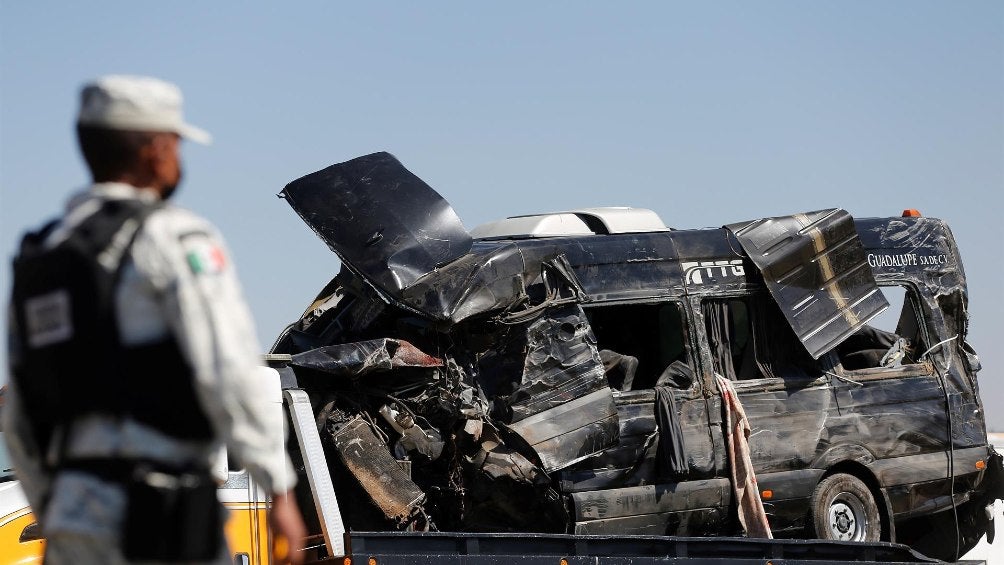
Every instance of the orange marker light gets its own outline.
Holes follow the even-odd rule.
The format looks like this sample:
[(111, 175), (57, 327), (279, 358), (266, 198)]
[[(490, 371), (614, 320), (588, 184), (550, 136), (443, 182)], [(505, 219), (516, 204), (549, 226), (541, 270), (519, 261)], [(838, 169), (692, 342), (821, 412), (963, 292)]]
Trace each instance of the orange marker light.
[(986, 468), (986, 462), (982, 460), (978, 460), (975, 465), (976, 469), (978, 470), (982, 470)]
[(773, 491), (769, 489), (767, 489), (762, 491), (761, 495), (763, 499), (772, 499), (773, 495)]
[(368, 560), (368, 565), (377, 565), (377, 561), (375, 558), (371, 557)]
[(559, 563), (559, 565), (568, 565), (568, 561), (564, 558), (562, 558)]
[(905, 209), (902, 214), (902, 217), (921, 217), (922, 215), (920, 211), (916, 209)]
[(352, 561), (351, 557), (344, 557), (343, 560), (343, 565), (352, 565)]

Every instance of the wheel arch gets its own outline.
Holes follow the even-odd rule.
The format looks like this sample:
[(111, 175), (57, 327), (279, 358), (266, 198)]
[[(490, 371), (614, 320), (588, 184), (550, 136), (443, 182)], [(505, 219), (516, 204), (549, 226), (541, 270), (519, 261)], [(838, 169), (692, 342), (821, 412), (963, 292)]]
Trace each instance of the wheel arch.
[(881, 521), (881, 541), (895, 542), (895, 524), (891, 504), (879, 481), (868, 467), (857, 460), (850, 460), (846, 459), (830, 465), (820, 477), (817, 485), (830, 476), (841, 473), (851, 475), (862, 481), (868, 488), (872, 495), (876, 499)]

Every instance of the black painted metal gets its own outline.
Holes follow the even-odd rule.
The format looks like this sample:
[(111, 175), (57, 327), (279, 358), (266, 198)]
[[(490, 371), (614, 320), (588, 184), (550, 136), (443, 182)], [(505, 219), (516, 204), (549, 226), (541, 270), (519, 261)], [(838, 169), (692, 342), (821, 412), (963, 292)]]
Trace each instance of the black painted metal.
[(343, 260), (385, 291), (393, 293), (411, 285), (421, 276), (464, 255), (470, 249), (471, 239), (453, 210), (436, 192), (387, 153), (374, 153), (312, 173), (289, 183), (281, 194), (300, 216)]
[[(816, 359), (792, 372), (782, 364), (758, 367), (735, 385), (751, 422), (750, 451), (762, 488), (773, 491), (765, 505), (772, 528), (783, 535), (805, 535), (812, 491), (827, 472), (853, 473), (870, 487), (886, 520), (885, 536), (921, 541), (932, 513), (952, 505), (948, 459), (953, 461), (962, 546), (975, 543), (986, 527), (982, 507), (1004, 483), (1004, 470), (979, 470), (975, 463), (991, 461), (972, 356), (965, 343), (968, 312), (965, 276), (951, 232), (942, 221), (930, 218), (852, 219), (842, 210), (803, 214), (713, 229), (524, 239), (469, 240), (445, 201), (415, 177), (407, 197), (393, 202), (395, 179), (411, 175), (389, 156), (378, 154), (308, 176), (287, 186), (286, 198), (349, 266), (323, 291), (308, 313), (277, 341), (273, 351), (305, 360), (388, 338), (406, 341), (443, 364), (423, 367), (352, 362), (341, 378), (318, 378), (314, 370), (293, 366), (299, 385), (325, 399), (327, 421), (362, 414), (382, 425), (374, 412), (388, 402), (415, 414), (423, 427), (438, 430), (448, 447), (435, 463), (415, 457), (410, 480), (430, 496), (423, 506), (436, 526), (445, 529), (727, 535), (736, 533), (721, 424), (722, 413), (704, 309), (707, 300), (779, 304), (785, 316), (768, 325), (762, 343), (801, 336)], [(631, 344), (660, 330), (641, 318), (669, 303), (679, 312), (685, 329), (681, 358), (695, 377), (672, 392), (686, 452), (686, 470), (659, 468), (654, 385), (664, 359), (642, 359), (631, 391), (608, 389), (597, 350), (610, 346), (597, 336), (623, 334), (618, 341)], [(881, 307), (873, 284), (909, 287), (920, 328), (912, 328), (915, 350), (902, 366), (844, 368), (840, 348), (831, 351)], [(604, 309), (625, 311), (621, 325), (601, 335), (589, 318)], [(812, 260), (829, 266), (818, 270), (799, 268)], [(389, 450), (397, 433), (384, 429)], [(372, 229), (385, 237), (357, 238)], [(370, 177), (366, 159), (379, 163)], [(370, 521), (349, 527), (378, 527)]]
[(766, 218), (742, 225), (729, 226), (750, 258), (759, 269), (773, 298), (779, 304), (789, 323), (810, 354), (817, 359), (841, 343), (887, 307), (888, 303), (876, 285), (851, 217), (846, 211), (834, 209), (777, 218)]

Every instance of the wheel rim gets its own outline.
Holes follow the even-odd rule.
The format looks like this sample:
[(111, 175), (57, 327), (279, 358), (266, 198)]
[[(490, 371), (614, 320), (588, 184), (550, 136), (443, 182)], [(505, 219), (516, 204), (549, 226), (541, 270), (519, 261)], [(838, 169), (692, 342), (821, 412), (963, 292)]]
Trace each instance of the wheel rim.
[(868, 524), (868, 520), (863, 502), (853, 494), (844, 492), (837, 495), (830, 504), (827, 517), (827, 523), (832, 539), (843, 541), (861, 541), (865, 540)]

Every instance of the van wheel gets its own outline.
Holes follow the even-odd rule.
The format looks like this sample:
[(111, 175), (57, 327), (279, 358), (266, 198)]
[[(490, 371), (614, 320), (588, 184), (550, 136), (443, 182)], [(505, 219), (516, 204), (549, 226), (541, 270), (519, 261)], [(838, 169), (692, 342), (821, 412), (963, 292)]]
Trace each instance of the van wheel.
[(818, 539), (845, 541), (879, 541), (881, 536), (881, 519), (874, 497), (868, 488), (862, 481), (851, 475), (839, 473), (830, 476), (821, 481), (813, 493), (811, 512), (815, 534)]

